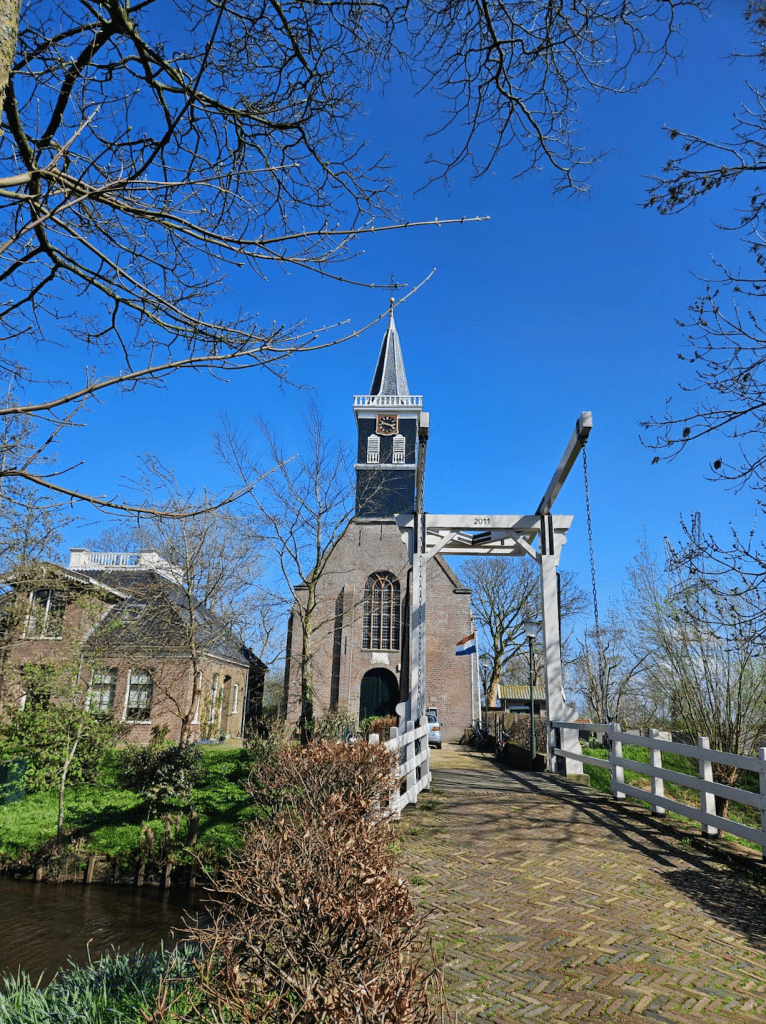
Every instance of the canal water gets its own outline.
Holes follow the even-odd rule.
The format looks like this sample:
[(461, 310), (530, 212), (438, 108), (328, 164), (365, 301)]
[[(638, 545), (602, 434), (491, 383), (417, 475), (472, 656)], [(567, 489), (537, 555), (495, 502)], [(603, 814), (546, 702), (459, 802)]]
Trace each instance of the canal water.
[(44, 973), (43, 983), (49, 981), (58, 969), (66, 966), (69, 960), (84, 964), (113, 948), (127, 954), (140, 948), (151, 951), (175, 942), (174, 934), (182, 935), (186, 915), (196, 916), (202, 906), (204, 891), (179, 888), (162, 890), (152, 887), (137, 888), (122, 886), (35, 883), (30, 881), (18, 881), (0, 874), (0, 975), (25, 970), (35, 981)]

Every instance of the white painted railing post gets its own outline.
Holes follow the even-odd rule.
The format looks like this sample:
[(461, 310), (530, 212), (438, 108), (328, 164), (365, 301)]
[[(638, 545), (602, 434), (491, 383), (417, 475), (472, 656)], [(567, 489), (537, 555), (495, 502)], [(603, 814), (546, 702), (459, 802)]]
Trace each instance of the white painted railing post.
[[(403, 760), (405, 763), (415, 756), (415, 742), (411, 737), (402, 753)], [(406, 785), (408, 800), (410, 797), (410, 793), (415, 789), (416, 775), (414, 766), (407, 774)], [(406, 724), (406, 733), (411, 735), (414, 731), (414, 720), (408, 720)], [(410, 744), (412, 747), (412, 755), (409, 750)]]
[(625, 791), (619, 788), (624, 785), (624, 768), (616, 763), (616, 759), (622, 757), (622, 741), (616, 737), (620, 734), (616, 723), (609, 723), (609, 732), (610, 746), (609, 757), (611, 772), (611, 786), (613, 798), (620, 800), (625, 800)]
[[(664, 797), (664, 780), (658, 776), (653, 776), (651, 780), (651, 791), (653, 797)], [(652, 767), (658, 768), (662, 769), (662, 757), (661, 750), (650, 747), (650, 763)], [(665, 815), (666, 809), (654, 801), (652, 801), (652, 813), (655, 815)], [(656, 741), (659, 737), (660, 733), (659, 729), (649, 729), (649, 738)]]
[[(760, 816), (762, 833), (766, 836), (766, 747), (760, 747), (758, 751), (759, 769), (759, 786), (761, 798), (761, 807)], [(762, 859), (766, 861), (766, 842), (761, 845), (762, 853)]]
[[(704, 753), (698, 759), (699, 768), (698, 773), (701, 780), (713, 783), (713, 772), (712, 761), (704, 758)], [(704, 813), (715, 815), (715, 797), (713, 793), (702, 789), (700, 796), (701, 809)], [(718, 835), (719, 830), (713, 826), (702, 822), (701, 831), (703, 835), (712, 837)], [(702, 752), (710, 750), (709, 737), (699, 736), (698, 741), (698, 746)]]

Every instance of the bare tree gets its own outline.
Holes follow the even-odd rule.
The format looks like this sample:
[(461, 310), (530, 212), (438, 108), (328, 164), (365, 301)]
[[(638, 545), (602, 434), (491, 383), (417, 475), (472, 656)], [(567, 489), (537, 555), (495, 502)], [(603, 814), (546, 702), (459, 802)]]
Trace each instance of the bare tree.
[[(103, 0), (10, 0), (0, 8), (0, 87), (4, 156), (0, 176), (0, 283), (0, 369), (13, 381), (18, 400), (0, 410), (1, 416), (29, 415), (41, 426), (40, 453), (86, 413), (86, 404), (144, 384), (161, 385), (182, 368), (217, 373), (260, 367), (283, 377), (292, 354), (342, 340), (344, 329), (322, 333), (297, 324), (277, 325), (245, 308), (224, 319), (215, 304), (229, 272), (244, 272), (264, 283), (272, 270), (287, 267), (350, 281), (346, 265), (365, 233), (403, 225), (388, 210), (395, 192), (382, 160), (352, 135), (365, 91), (404, 68), (419, 86), (431, 87), (446, 101), (445, 130), (445, 153), (434, 155), (439, 177), (467, 162), (481, 175), (509, 145), (519, 154), (518, 172), (549, 165), (563, 188), (579, 190), (591, 159), (577, 148), (574, 113), (579, 95), (629, 91), (648, 81), (673, 52), (677, 12), (699, 0), (582, 0), (551, 4), (544, 0), (469, 6), (449, 0), (332, 3), (213, 0)], [(124, 510), (120, 498), (76, 490), (37, 459), (8, 458), (2, 472), (55, 492)], [(58, 383), (48, 381), (51, 345), (73, 346), (81, 357), (81, 376)]]
[[(766, 226), (766, 191), (761, 179), (766, 169), (766, 93), (759, 85), (751, 85), (749, 94), (733, 117), (733, 127), (727, 139), (715, 140), (674, 127), (667, 132), (678, 151), (655, 180), (646, 205), (665, 215), (679, 214), (725, 187), (734, 191), (734, 222), (721, 226), (739, 232), (750, 262), (735, 270), (715, 260), (713, 274), (682, 324), (687, 340), (678, 358), (690, 369), (678, 389), (688, 400), (667, 403), (664, 414), (643, 422), (647, 444), (658, 453), (653, 460), (672, 459), (701, 438), (712, 437), (720, 451), (710, 464), (710, 478), (725, 481), (738, 490), (748, 486), (762, 493), (766, 484), (766, 376), (765, 372), (766, 334), (763, 309), (766, 260), (764, 233)], [(762, 0), (749, 0), (745, 15), (750, 25), (752, 44), (747, 53), (734, 56), (763, 64), (766, 59), (766, 3)]]
[[(300, 634), (300, 662), (298, 666), (301, 700), (299, 727), (304, 738), (311, 735), (314, 718), (314, 655), (317, 634), (329, 625), (318, 609), (320, 586), (327, 574), (332, 554), (352, 515), (355, 491), (350, 466), (350, 454), (346, 444), (328, 440), (319, 408), (310, 401), (304, 414), (305, 442), (300, 453), (292, 458), (286, 457), (282, 444), (266, 422), (258, 421), (265, 443), (267, 459), (278, 466), (253, 493), (263, 537), (287, 587), (292, 608), (292, 632)], [(251, 454), (241, 436), (228, 429), (219, 439), (220, 450), (245, 479), (259, 472), (260, 464)]]
[[(472, 604), (483, 639), (482, 649), (491, 655), (493, 660), (488, 692), (488, 706), (493, 707), (497, 704), (500, 683), (527, 641), (523, 625), (526, 619), (539, 619), (541, 615), (539, 567), (531, 559), (511, 557), (484, 557), (466, 559), (461, 568), (461, 578), (472, 590)], [(573, 573), (563, 573), (561, 577), (561, 618), (578, 614), (585, 608), (585, 595), (575, 583)]]
[(33, 426), (27, 417), (6, 417), (0, 421), (0, 575), (17, 567), (55, 557), (61, 540), (61, 532), (72, 519), (54, 498), (40, 494), (38, 490), (22, 480), (2, 476), (6, 462), (17, 457), (28, 458), (36, 452)]
[[(216, 506), (216, 496), (185, 493), (172, 473), (153, 458), (146, 459), (140, 485), (144, 503), (157, 510), (149, 523), (111, 529), (91, 543), (106, 551), (155, 550), (167, 564), (163, 572), (136, 574), (136, 584), (127, 583), (138, 616), (115, 627), (108, 619), (105, 624), (110, 650), (122, 649), (127, 657), (142, 659), (163, 654), (183, 659), (192, 686), (180, 685), (177, 662), (171, 659), (165, 679), (158, 670), (153, 685), (174, 708), (181, 722), (179, 741), (182, 745), (192, 739), (194, 722), (205, 719), (204, 695), (210, 691), (210, 680), (204, 679), (210, 653), (225, 648), (234, 656), (254, 636), (259, 640), (258, 621), (262, 614), (255, 591), (263, 566), (260, 539), (243, 507), (232, 505), (191, 516), (174, 514), (190, 508)], [(210, 699), (223, 699), (222, 688)]]
[[(0, 709), (4, 706), (9, 680), (13, 675), (11, 668), (13, 652), (23, 633), (23, 624), (28, 613), (27, 593), (22, 599), (11, 588), (11, 573), (28, 573), (31, 583), (45, 561), (56, 560), (63, 530), (72, 519), (56, 500), (47, 498), (25, 482), (0, 476)], [(27, 452), (35, 448), (30, 423), (24, 418), (9, 418), (0, 422), (0, 468), (10, 451)]]
[(648, 656), (636, 643), (629, 618), (611, 607), (604, 623), (600, 624), (600, 650), (594, 632), (586, 630), (578, 643), (578, 651), (573, 661), (573, 690), (580, 698), (587, 712), (594, 722), (603, 723), (621, 721), (644, 728), (658, 724), (657, 711), (643, 672)]
[[(752, 596), (734, 587), (725, 590), (721, 580), (702, 578), (692, 585), (674, 586), (660, 571), (655, 559), (644, 545), (629, 572), (635, 628), (646, 649), (645, 670), (659, 701), (664, 702), (669, 723), (694, 738), (707, 735), (713, 748), (730, 753), (753, 755), (766, 734), (766, 659), (762, 639), (754, 640), (749, 631), (740, 629), (740, 618), (747, 619), (747, 606)], [(740, 769), (714, 762), (714, 780), (727, 785), (735, 785)], [(726, 815), (728, 801), (716, 795), (717, 814)]]

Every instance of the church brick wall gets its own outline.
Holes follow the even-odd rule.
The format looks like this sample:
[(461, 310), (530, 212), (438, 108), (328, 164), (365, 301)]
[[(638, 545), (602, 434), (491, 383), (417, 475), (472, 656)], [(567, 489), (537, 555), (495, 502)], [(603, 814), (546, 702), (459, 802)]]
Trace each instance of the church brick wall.
[[(407, 545), (402, 541), (400, 530), (392, 519), (351, 521), (335, 548), (319, 585), (315, 620), (318, 625), (313, 635), (314, 711), (317, 718), (334, 705), (358, 717), (362, 678), (372, 668), (386, 668), (399, 682), (400, 700), (408, 693), (410, 672), (408, 644), (410, 570)], [(439, 558), (429, 562), (427, 581), (427, 631), (426, 706), (437, 706), (447, 738), (460, 736), (471, 719), (470, 658), (455, 658), (454, 644), (470, 631), (470, 591), (463, 588)], [(391, 572), (399, 581), (402, 612), (399, 649), (386, 651), (363, 649), (364, 586), (369, 576), (379, 571)], [(288, 649), (286, 689), (288, 722), (296, 723), (300, 715), (301, 609), (305, 607), (306, 589), (297, 587)]]

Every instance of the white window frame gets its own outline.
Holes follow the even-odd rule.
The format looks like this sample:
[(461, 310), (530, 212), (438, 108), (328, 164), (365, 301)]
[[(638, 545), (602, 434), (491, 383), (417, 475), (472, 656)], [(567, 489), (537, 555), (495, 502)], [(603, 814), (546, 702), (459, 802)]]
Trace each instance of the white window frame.
[(232, 696), (231, 709), (230, 714), (236, 714), (238, 710), (239, 685), (235, 683), (232, 683)]
[[(25, 636), (29, 638), (50, 639), (61, 639), (63, 632), (63, 622), (66, 600), (63, 594), (53, 588), (38, 588), (30, 593), (25, 632)], [(52, 609), (56, 601), (60, 602), (60, 612), (52, 613)], [(49, 632), (49, 626), (53, 626), (55, 622), (58, 628), (57, 632)], [(35, 598), (42, 593), (46, 595), (44, 601)]]
[[(102, 712), (113, 711), (116, 693), (117, 671), (116, 667), (104, 670), (94, 670), (90, 681), (88, 695), (88, 705), (90, 710)], [(100, 694), (107, 685), (111, 691), (111, 698), (106, 706), (101, 699), (94, 701), (97, 686)]]
[(197, 671), (198, 689), (198, 695), (196, 703), (192, 725), (199, 725), (199, 717), (202, 694), (202, 686), (203, 682), (202, 675), (202, 671)]
[[(147, 669), (142, 669), (138, 670), (131, 670), (129, 674), (126, 695), (124, 720), (131, 723), (140, 724), (146, 724), (151, 722), (151, 714), (154, 697), (154, 679), (151, 670)], [(128, 709), (130, 705), (131, 689), (134, 686), (150, 686), (150, 699), (148, 705), (146, 718), (138, 717), (132, 717), (128, 715)], [(143, 681), (138, 681), (138, 677), (143, 677)], [(140, 709), (143, 705), (136, 705)]]
[(210, 693), (210, 705), (208, 717), (208, 724), (215, 724), (216, 703), (218, 698), (218, 692), (220, 681), (220, 673), (213, 673), (212, 677)]

